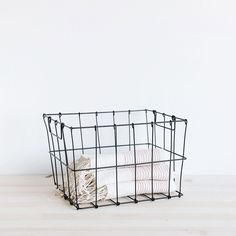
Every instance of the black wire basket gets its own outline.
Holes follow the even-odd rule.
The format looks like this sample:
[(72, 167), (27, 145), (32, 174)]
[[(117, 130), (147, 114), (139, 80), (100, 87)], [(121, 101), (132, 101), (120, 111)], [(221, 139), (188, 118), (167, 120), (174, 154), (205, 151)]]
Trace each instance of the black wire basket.
[[(146, 201), (153, 201), (161, 199), (168, 199), (182, 196), (182, 187), (183, 165), (185, 158), (185, 147), (187, 124), (187, 120), (171, 115), (159, 112), (155, 110), (142, 109), (140, 110), (128, 110), (112, 111), (90, 112), (66, 113), (43, 114), (44, 123), (46, 127), (47, 136), (53, 181), (62, 196), (78, 209), (94, 208), (131, 203), (136, 203)], [(99, 180), (107, 182), (109, 178), (112, 179), (112, 183), (106, 184), (100, 184)], [(129, 181), (125, 181), (126, 176), (130, 177)], [(101, 178), (103, 174), (108, 177)], [(123, 158), (128, 156), (128, 160)]]

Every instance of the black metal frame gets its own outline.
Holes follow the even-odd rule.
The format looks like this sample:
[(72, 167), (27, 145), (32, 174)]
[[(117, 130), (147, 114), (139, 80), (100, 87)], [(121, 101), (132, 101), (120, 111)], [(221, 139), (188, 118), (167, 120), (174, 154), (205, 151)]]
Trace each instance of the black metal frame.
[[(175, 116), (159, 112), (155, 110), (142, 109), (140, 110), (128, 110), (112, 111), (90, 112), (66, 113), (61, 113), (43, 114), (43, 118), (46, 128), (53, 179), (53, 181), (57, 188), (62, 191), (65, 199), (69, 200), (70, 204), (75, 206), (77, 209), (96, 208), (104, 206), (117, 205), (131, 203), (136, 203), (146, 201), (152, 201), (162, 199), (168, 199), (182, 196), (182, 186), (183, 164), (186, 159), (185, 154), (185, 149), (187, 125), (187, 119), (183, 119)], [(76, 171), (95, 170), (96, 184), (97, 185), (97, 170), (106, 168), (115, 168), (116, 174), (116, 198), (107, 200), (102, 202), (97, 200), (97, 187), (95, 188), (96, 194), (95, 201), (88, 204), (79, 204), (76, 196), (76, 200), (72, 200), (70, 192), (69, 174), (69, 170), (74, 172), (74, 181), (75, 191), (77, 192), (76, 185)], [(133, 196), (119, 198), (119, 172), (118, 167), (134, 166), (135, 170), (135, 191)], [(153, 164), (159, 162), (169, 162), (168, 193), (153, 193)], [(144, 194), (138, 195), (136, 192), (136, 166), (150, 163), (151, 167), (151, 194)], [(96, 163), (94, 168), (84, 169), (71, 168), (70, 163), (75, 163), (76, 158), (80, 157), (75, 153), (79, 151), (84, 154), (88, 150), (94, 150)], [(101, 153), (103, 149), (111, 149), (114, 154), (116, 164), (112, 166), (100, 167), (97, 166), (97, 160), (98, 152)], [(128, 150), (133, 150), (134, 156), (134, 164), (117, 165), (117, 158), (118, 148), (128, 148)], [(136, 163), (136, 150), (140, 145), (151, 149), (151, 162)], [(101, 137), (99, 131), (102, 129), (113, 128), (114, 138), (114, 145), (101, 145)], [(170, 192), (170, 188), (171, 170), (176, 171), (176, 163), (180, 163), (179, 172), (179, 185), (178, 190), (174, 194)], [(117, 131), (120, 127), (124, 127), (128, 128), (128, 143), (122, 144), (118, 144), (117, 139)], [(153, 148), (160, 148), (169, 153), (169, 159), (165, 160), (153, 161)], [(176, 153), (176, 134), (177, 126), (183, 123), (183, 133), (181, 142), (181, 153)], [(94, 129), (94, 146), (87, 146), (83, 137), (83, 131)], [(137, 142), (136, 129), (140, 126), (146, 126), (146, 142), (141, 143)], [(112, 124), (99, 125), (98, 117), (104, 114), (108, 114), (112, 115)], [(95, 116), (94, 125), (90, 125), (82, 126), (82, 117), (85, 115)], [(74, 117), (78, 118), (78, 125), (70, 126), (62, 120), (66, 117)], [(144, 122), (131, 122), (131, 115), (142, 114), (144, 118)], [(127, 123), (120, 123), (116, 118), (117, 113), (127, 116)], [(157, 142), (158, 136), (156, 130), (158, 127), (161, 131), (162, 139), (162, 144), (158, 146)], [(75, 145), (74, 139), (80, 139), (80, 145)], [(69, 185), (67, 193), (65, 190), (65, 184)], [(75, 130), (79, 131), (79, 136), (74, 134)], [(69, 160), (69, 152), (71, 155), (71, 162)], [(67, 140), (70, 139), (70, 148)], [(169, 137), (167, 140), (167, 133)], [(65, 134), (66, 130), (67, 136)]]

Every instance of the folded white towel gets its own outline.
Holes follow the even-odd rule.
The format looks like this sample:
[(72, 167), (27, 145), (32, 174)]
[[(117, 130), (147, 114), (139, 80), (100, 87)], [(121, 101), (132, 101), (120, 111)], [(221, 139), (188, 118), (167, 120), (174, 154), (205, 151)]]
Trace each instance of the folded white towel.
[[(135, 195), (135, 183), (134, 181), (130, 181), (128, 182), (122, 182), (118, 184), (118, 196), (121, 197), (132, 195)], [(143, 180), (141, 181), (137, 181), (136, 184), (136, 193), (138, 194), (151, 193), (152, 191), (152, 184), (151, 180)], [(168, 181), (158, 181), (154, 180), (153, 183), (153, 192), (156, 193), (167, 193), (168, 191)], [(108, 192), (106, 196), (107, 199), (111, 199), (116, 197), (116, 184), (109, 184), (105, 186), (107, 186), (107, 190)], [(170, 182), (170, 192), (176, 191), (177, 190), (175, 182), (172, 179)], [(94, 193), (94, 197), (95, 199), (95, 195)]]
[[(96, 175), (95, 170), (88, 170), (84, 171), (69, 171), (70, 192), (72, 200), (76, 200), (76, 190), (78, 203), (86, 203), (95, 201), (96, 190)], [(116, 168), (97, 169), (97, 200), (102, 200), (116, 197)], [(118, 167), (117, 171), (118, 181), (118, 193), (119, 197), (130, 195), (134, 195), (135, 191), (135, 165), (127, 167)], [(169, 175), (169, 165), (165, 163), (153, 163), (153, 192), (167, 192), (169, 187), (168, 183)], [(150, 163), (148, 164), (136, 166), (136, 194), (151, 193), (151, 172), (152, 168)], [(95, 166), (95, 156), (88, 156), (82, 155), (75, 163), (71, 163), (70, 167), (73, 169), (75, 164), (75, 170), (94, 168)], [(104, 154), (106, 155), (98, 155), (97, 164), (98, 167), (106, 167), (115, 165), (114, 154), (112, 155)], [(133, 164), (134, 162), (134, 153), (130, 150), (129, 152), (119, 153), (117, 160), (118, 165)], [(143, 163), (151, 161), (151, 150), (137, 150), (136, 155), (136, 163)], [(153, 153), (153, 160), (156, 161), (163, 159), (161, 155), (163, 151), (154, 148)], [(176, 190), (175, 182), (171, 179), (170, 184), (170, 190), (171, 192)], [(76, 180), (76, 188), (75, 185), (75, 178)]]
[[(98, 186), (117, 183), (116, 182), (116, 169), (114, 168), (104, 169), (97, 172), (97, 182)], [(153, 179), (156, 180), (167, 180), (169, 176), (169, 169), (168, 165), (164, 163), (159, 163), (161, 164), (153, 164)], [(133, 166), (132, 166), (128, 168), (117, 168), (117, 178), (119, 182), (123, 182), (134, 181), (135, 179), (135, 167)], [(141, 165), (136, 167), (136, 176), (136, 180), (150, 180), (152, 177), (152, 173), (151, 175), (152, 168), (150, 164), (145, 164), (147, 165)], [(96, 176), (94, 171), (93, 171), (95, 176)]]
[[(115, 166), (116, 164), (115, 154), (113, 153), (111, 154), (98, 154), (97, 157), (97, 167)], [(135, 162), (134, 153), (133, 149), (132, 151), (120, 152), (117, 153), (117, 164), (120, 165), (134, 164)], [(137, 149), (136, 152), (136, 163), (140, 163), (151, 162), (152, 158), (152, 152), (151, 148), (149, 149)], [(167, 153), (163, 150), (158, 148), (154, 148), (153, 151), (153, 161), (166, 160), (168, 160)], [(91, 163), (91, 168), (94, 168), (95, 166), (96, 159), (94, 154), (87, 154), (85, 155), (80, 155), (86, 157), (84, 158), (89, 158)]]

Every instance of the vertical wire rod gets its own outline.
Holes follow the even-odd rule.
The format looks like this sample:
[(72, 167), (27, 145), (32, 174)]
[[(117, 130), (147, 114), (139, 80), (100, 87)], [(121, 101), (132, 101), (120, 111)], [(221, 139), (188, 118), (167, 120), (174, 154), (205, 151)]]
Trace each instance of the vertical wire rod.
[(77, 177), (76, 175), (77, 171), (76, 173), (75, 159), (74, 144), (73, 134), (73, 130), (71, 127), (71, 139), (72, 147), (73, 153), (72, 151), (73, 157), (73, 164), (74, 172), (73, 170), (74, 174), (74, 180), (75, 188), (75, 192), (76, 206), (78, 210), (79, 207), (78, 201), (77, 190)]
[(98, 115), (98, 112), (95, 113), (96, 124), (97, 136), (98, 140), (99, 152), (101, 155), (101, 150), (100, 139), (99, 135), (98, 122), (98, 117), (97, 119)]
[(68, 195), (70, 201), (71, 199), (70, 187), (69, 172), (69, 167), (68, 158), (66, 144), (64, 130), (64, 125), (62, 122), (61, 127), (62, 136), (64, 147), (65, 153), (66, 169), (67, 179), (68, 191)]
[(97, 201), (97, 187), (98, 189), (97, 182), (97, 153), (98, 145), (98, 141), (97, 132), (98, 134), (97, 126), (95, 126), (95, 208), (98, 208)]
[[(185, 159), (183, 158), (181, 164), (180, 176), (179, 191), (179, 197), (181, 196), (182, 186), (182, 180), (183, 166), (184, 160)], [(185, 153), (186, 136), (187, 128), (187, 120), (185, 120), (185, 127), (184, 134), (183, 149), (183, 157), (184, 157)]]
[(148, 122), (147, 109), (145, 109), (145, 113), (146, 127), (147, 133), (147, 137), (148, 149), (149, 147), (149, 135)]
[(171, 126), (170, 135), (170, 156), (169, 167), (169, 171), (168, 186), (168, 199), (171, 198), (170, 193), (170, 187), (171, 173), (171, 166), (172, 160), (171, 162), (172, 158), (172, 151), (173, 153), (172, 146), (172, 135), (173, 137), (172, 131), (173, 133), (172, 125), (172, 121), (170, 121), (170, 128)]
[(172, 116), (173, 126), (174, 126), (173, 129), (174, 130), (173, 133), (173, 171), (175, 171), (175, 145), (176, 131), (176, 120), (175, 116)]
[(153, 145), (154, 137), (153, 123), (153, 121), (151, 125), (152, 129), (152, 140), (151, 155), (151, 191), (152, 196), (151, 198), (153, 202), (155, 200), (153, 190), (153, 149), (154, 143)]
[(115, 148), (115, 155), (116, 171), (116, 204), (117, 206), (120, 205), (118, 195), (119, 195), (118, 192), (118, 166), (117, 168), (118, 163), (116, 162), (118, 162), (117, 155), (117, 127), (115, 123), (114, 126), (114, 132)]
[(81, 126), (82, 128), (81, 122), (82, 124), (81, 120), (81, 116), (79, 112), (78, 115), (79, 120), (80, 134), (81, 144), (82, 150), (82, 154), (84, 154), (84, 150), (83, 139), (82, 129)]
[(154, 115), (154, 135), (155, 149), (156, 147), (156, 125), (157, 117), (157, 113), (154, 109), (153, 113)]
[[(52, 131), (50, 132), (51, 136), (52, 145), (54, 157), (55, 174), (55, 184), (57, 187), (58, 189), (58, 180), (57, 165), (57, 161), (55, 157), (56, 156), (55, 149), (54, 139), (52, 133)], [(56, 122), (55, 123), (56, 125)]]
[(164, 122), (163, 135), (163, 147), (165, 150), (165, 142), (166, 128), (166, 123), (165, 125), (166, 117), (164, 112), (163, 115)]
[(138, 203), (137, 196), (137, 172), (136, 157), (136, 152), (135, 137), (135, 130), (134, 123), (132, 123), (133, 135), (133, 140), (134, 156), (134, 162), (135, 166), (134, 164), (135, 170), (135, 195), (134, 202), (137, 203)]
[(113, 111), (113, 126), (115, 123), (115, 111)]
[(129, 128), (128, 126), (129, 130), (129, 152), (131, 149), (131, 132), (130, 128), (131, 130), (130, 123), (130, 109), (128, 112), (128, 120)]
[(62, 163), (61, 152), (59, 138), (58, 133), (56, 128), (55, 131), (56, 129), (56, 135), (57, 139), (56, 139), (57, 141), (57, 145), (59, 152), (58, 151), (60, 163), (61, 175), (62, 181), (63, 193), (65, 194), (64, 178), (64, 175)]

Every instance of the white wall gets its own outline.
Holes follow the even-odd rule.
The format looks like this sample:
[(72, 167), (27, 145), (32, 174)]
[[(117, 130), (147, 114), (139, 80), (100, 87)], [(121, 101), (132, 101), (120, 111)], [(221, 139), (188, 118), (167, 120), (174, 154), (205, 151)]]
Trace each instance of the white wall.
[(64, 1), (0, 0), (0, 149), (0, 174), (29, 174), (48, 173), (50, 169), (46, 138), (42, 117), (43, 112), (56, 112), (140, 108), (153, 108), (189, 119), (188, 137), (186, 150), (189, 159), (186, 163), (185, 174), (236, 174), (236, 133), (235, 125), (236, 109), (235, 104), (236, 66), (236, 1), (218, 0), (180, 0), (160, 1), (110, 0), (88, 1), (68, 0)]

